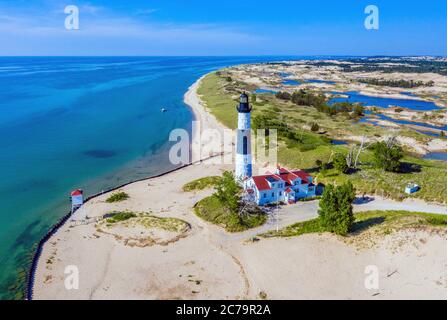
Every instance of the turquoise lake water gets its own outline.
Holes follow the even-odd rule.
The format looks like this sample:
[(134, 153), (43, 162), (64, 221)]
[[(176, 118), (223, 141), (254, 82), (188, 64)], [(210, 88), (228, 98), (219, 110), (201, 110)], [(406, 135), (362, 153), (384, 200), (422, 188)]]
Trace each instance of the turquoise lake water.
[[(190, 128), (192, 117), (190, 110), (183, 104), (183, 94), (200, 76), (222, 67), (243, 63), (285, 60), (291, 57), (171, 57), (151, 57), (31, 58), (13, 58), (1, 57), (0, 63), (0, 145), (2, 152), (0, 158), (1, 172), (0, 196), (2, 203), (0, 210), (0, 298), (12, 298), (16, 289), (7, 288), (16, 282), (18, 271), (29, 266), (26, 255), (37, 240), (62, 216), (69, 210), (69, 192), (75, 188), (82, 188), (90, 195), (129, 181), (163, 172), (172, 168), (167, 158), (169, 133), (174, 128)], [(160, 108), (167, 108), (167, 112), (161, 113)]]

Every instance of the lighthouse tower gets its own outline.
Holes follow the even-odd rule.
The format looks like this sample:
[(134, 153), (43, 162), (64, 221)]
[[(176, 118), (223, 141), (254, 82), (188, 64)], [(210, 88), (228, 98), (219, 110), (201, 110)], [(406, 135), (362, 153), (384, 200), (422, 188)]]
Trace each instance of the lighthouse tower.
[(237, 105), (238, 117), (237, 144), (236, 147), (236, 161), (235, 176), (236, 180), (241, 182), (246, 177), (250, 178), (252, 175), (252, 167), (251, 144), (251, 107), (249, 104), (248, 95), (244, 93), (240, 97), (240, 102), (238, 107)]

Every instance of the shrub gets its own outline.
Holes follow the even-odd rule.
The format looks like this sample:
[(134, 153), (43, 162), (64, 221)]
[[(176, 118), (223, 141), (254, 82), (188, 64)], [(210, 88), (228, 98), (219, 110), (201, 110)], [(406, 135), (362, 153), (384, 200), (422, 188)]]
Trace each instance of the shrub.
[(136, 214), (131, 212), (116, 212), (118, 213), (113, 213), (111, 217), (107, 219), (107, 222), (110, 223), (115, 223), (128, 220), (132, 218), (136, 217)]
[(340, 153), (336, 153), (333, 160), (333, 164), (335, 169), (342, 173), (347, 173), (349, 170), (350, 169), (347, 163), (345, 154)]
[(239, 197), (241, 190), (240, 186), (237, 183), (232, 172), (227, 171), (224, 172), (222, 178), (218, 182), (215, 187), (216, 192), (215, 195), (216, 197), (221, 203), (223, 205), (233, 212), (237, 212), (239, 205)]
[(274, 95), (279, 99), (284, 100), (291, 100), (292, 96), (287, 92), (279, 92)]
[(323, 164), (322, 160), (318, 159), (315, 161), (315, 163), (316, 167), (320, 170), (322, 169), (323, 165)]
[(112, 203), (124, 201), (128, 199), (129, 197), (129, 195), (127, 193), (123, 192), (119, 192), (114, 194), (113, 194), (108, 198), (107, 198), (106, 202), (108, 203)]
[(385, 142), (376, 142), (372, 147), (375, 165), (377, 167), (389, 172), (398, 172), (400, 169), (400, 161), (403, 157), (403, 151), (401, 147), (397, 145), (389, 145)]
[(355, 198), (355, 190), (351, 182), (349, 182), (341, 186), (336, 187), (332, 185), (326, 186), (319, 204), (320, 208), (318, 212), (321, 225), (325, 231), (333, 232), (339, 235), (347, 235), (354, 223), (355, 217), (354, 219), (352, 203)]
[(319, 125), (315, 122), (314, 121), (311, 125), (311, 131), (316, 132), (318, 132), (320, 129)]

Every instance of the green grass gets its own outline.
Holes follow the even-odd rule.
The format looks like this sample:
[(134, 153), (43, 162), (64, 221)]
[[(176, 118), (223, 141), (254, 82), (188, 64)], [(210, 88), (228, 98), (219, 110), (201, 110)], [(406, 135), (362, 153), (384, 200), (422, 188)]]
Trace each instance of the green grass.
[(324, 228), (321, 225), (319, 219), (315, 219), (307, 221), (298, 223), (286, 227), (276, 232), (276, 230), (265, 233), (259, 236), (267, 238), (274, 237), (287, 237), (298, 236), (306, 234), (315, 233), (320, 233), (325, 232)]
[(213, 187), (220, 181), (221, 177), (217, 176), (209, 176), (211, 177), (206, 177), (198, 179), (197, 179), (186, 184), (181, 189), (185, 192), (189, 192), (199, 190), (204, 190), (204, 189)]
[(194, 209), (196, 215), (204, 220), (214, 224), (222, 226), (227, 232), (240, 232), (263, 225), (267, 220), (267, 215), (263, 212), (261, 210), (240, 216), (236, 213), (232, 212), (221, 204), (219, 200), (214, 195), (204, 199), (197, 203)]
[(137, 223), (149, 229), (155, 228), (164, 230), (172, 232), (179, 232), (185, 229), (189, 224), (182, 220), (175, 218), (159, 217), (148, 215), (149, 216), (139, 215)]
[(155, 228), (173, 232), (179, 232), (185, 229), (189, 224), (182, 220), (176, 218), (160, 217), (154, 216), (147, 213), (138, 213), (127, 211), (123, 212), (116, 212), (111, 214), (111, 217), (105, 219), (106, 226), (111, 226), (115, 224), (124, 222), (126, 227), (138, 225), (142, 226), (148, 229), (152, 229)]
[(237, 119), (237, 115), (236, 106), (238, 97), (233, 97), (228, 94), (222, 94), (222, 91), (227, 87), (231, 85), (225, 78), (218, 76), (215, 72), (206, 76), (198, 90), (198, 94), (201, 95), (206, 106), (215, 117), (226, 126), (233, 129), (237, 128), (234, 119)]
[[(355, 235), (370, 229), (375, 228), (378, 234), (385, 235), (398, 230), (406, 228), (429, 227), (436, 227), (447, 228), (447, 215), (441, 215), (417, 212), (399, 211), (369, 211), (355, 214), (355, 222), (349, 235)], [(272, 237), (291, 237), (314, 233), (323, 233), (327, 231), (322, 227), (318, 218), (311, 220), (297, 223), (286, 227), (278, 231), (272, 231), (259, 235), (263, 237), (267, 238)]]
[(129, 199), (129, 195), (127, 193), (123, 192), (113, 193), (109, 198), (106, 199), (107, 204), (108, 203), (112, 203), (125, 201), (125, 200)]
[(131, 212), (115, 212), (117, 213), (112, 213), (112, 215), (111, 217), (106, 219), (107, 223), (111, 223), (111, 224), (120, 222), (125, 221), (138, 216), (135, 213)]

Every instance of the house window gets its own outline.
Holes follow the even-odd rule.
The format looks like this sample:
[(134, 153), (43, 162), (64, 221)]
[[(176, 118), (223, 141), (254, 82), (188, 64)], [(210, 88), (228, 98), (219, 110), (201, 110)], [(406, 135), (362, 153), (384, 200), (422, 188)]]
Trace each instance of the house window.
[(245, 135), (243, 138), (243, 155), (247, 155), (248, 153), (248, 139)]
[(267, 196), (266, 192), (265, 194), (264, 192), (263, 197), (266, 198)]
[(272, 197), (276, 196), (274, 195), (276, 194), (272, 193)]
[(279, 195), (280, 196), (282, 196), (282, 192), (280, 190)]

